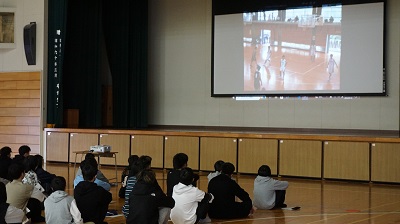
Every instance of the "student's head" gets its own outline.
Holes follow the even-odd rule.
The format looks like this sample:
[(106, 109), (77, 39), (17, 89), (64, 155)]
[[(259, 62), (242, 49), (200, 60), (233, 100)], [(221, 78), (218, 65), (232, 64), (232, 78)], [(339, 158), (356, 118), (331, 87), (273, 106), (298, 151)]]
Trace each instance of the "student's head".
[(80, 166), (81, 170), (82, 168), (85, 164), (91, 164), (89, 165), (96, 167), (97, 169), (98, 165), (97, 160), (94, 158), (89, 157), (87, 158), (81, 162)]
[(330, 54), (330, 58), (334, 57), (333, 56), (333, 54)]
[(36, 155), (34, 155), (34, 156), (37, 161), (37, 168), (42, 168), (43, 166), (43, 162), (44, 160), (42, 156), (38, 154)]
[(88, 181), (93, 182), (97, 174), (98, 170), (97, 166), (93, 166), (92, 164), (85, 162), (82, 168), (81, 167), (84, 180)]
[(186, 185), (188, 185), (192, 184), (194, 177), (193, 171), (192, 169), (188, 167), (185, 167), (181, 169), (180, 173), (180, 177), (181, 181), (180, 182)]
[(128, 162), (129, 166), (132, 166), (134, 162), (138, 160), (139, 159), (138, 155), (132, 155), (128, 158)]
[(19, 155), (26, 157), (30, 155), (30, 151), (31, 151), (30, 147), (26, 145), (22, 145), (21, 147), (20, 145), (19, 151)]
[(234, 165), (231, 163), (227, 162), (222, 165), (221, 173), (223, 174), (230, 175), (228, 176), (232, 175), (235, 169)]
[(91, 158), (95, 159), (95, 157), (93, 153), (87, 153), (85, 156), (85, 161), (87, 158)]
[(141, 171), (140, 171), (138, 175), (137, 176), (137, 181), (143, 181), (143, 182), (151, 184), (155, 182), (156, 181), (156, 177), (154, 171), (153, 171), (150, 169), (145, 169)]
[(57, 190), (64, 191), (65, 191), (66, 185), (66, 181), (64, 177), (60, 176), (57, 176), (53, 178), (51, 182), (51, 189), (54, 191), (59, 191)]
[(1, 203), (5, 203), (7, 201), (7, 197), (6, 190), (5, 186), (3, 182), (0, 182), (0, 201)]
[(35, 156), (30, 155), (25, 158), (23, 163), (25, 168), (25, 172), (31, 171), (35, 171), (38, 166), (38, 162)]
[(18, 163), (13, 163), (9, 166), (8, 171), (8, 177), (13, 180), (16, 180), (24, 177), (24, 173), (25, 174), (23, 165), (22, 165)]
[(152, 158), (149, 156), (143, 155), (142, 157), (141, 155), (137, 161), (137, 163), (139, 170), (140, 171), (146, 169), (150, 169), (151, 165)]
[(220, 160), (219, 160), (215, 162), (214, 167), (215, 171), (221, 172), (222, 168), (222, 166), (224, 163), (224, 161)]
[(0, 157), (11, 157), (11, 153), (12, 151), (10, 147), (6, 146), (4, 146), (4, 147), (0, 149)]
[(173, 168), (176, 169), (180, 169), (186, 167), (188, 162), (188, 156), (184, 153), (177, 153), (173, 158)]
[(258, 175), (261, 176), (266, 177), (271, 176), (271, 170), (269, 166), (267, 165), (262, 165), (258, 170)]

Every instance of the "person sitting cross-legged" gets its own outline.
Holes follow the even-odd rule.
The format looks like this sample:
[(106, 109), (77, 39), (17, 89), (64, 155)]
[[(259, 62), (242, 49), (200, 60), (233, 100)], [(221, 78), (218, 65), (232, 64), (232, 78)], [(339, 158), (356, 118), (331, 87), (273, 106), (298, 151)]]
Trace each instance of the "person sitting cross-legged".
[[(236, 181), (232, 180), (232, 175), (235, 169), (234, 164), (227, 162), (222, 166), (221, 174), (211, 179), (208, 185), (208, 192), (214, 196), (214, 200), (210, 205), (209, 213), (210, 218), (225, 219), (244, 218), (252, 214), (254, 211), (251, 200), (248, 193), (244, 189), (240, 187)], [(236, 202), (236, 197), (242, 201), (240, 202)]]
[(94, 183), (98, 171), (97, 166), (93, 166), (89, 163), (85, 163), (82, 170), (84, 181), (79, 182), (76, 186), (74, 190), (74, 197), (76, 201), (77, 206), (80, 212), (84, 222), (93, 222), (97, 224), (105, 223), (104, 221), (106, 214), (108, 210), (108, 206), (112, 199), (112, 194), (108, 191)]

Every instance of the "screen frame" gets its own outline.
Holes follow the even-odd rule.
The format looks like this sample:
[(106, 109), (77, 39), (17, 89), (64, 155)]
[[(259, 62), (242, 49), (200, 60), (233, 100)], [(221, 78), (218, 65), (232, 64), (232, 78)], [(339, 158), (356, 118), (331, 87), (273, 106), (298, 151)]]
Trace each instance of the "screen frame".
[[(386, 69), (386, 32), (387, 0), (318, 0), (310, 1), (288, 0), (284, 1), (280, 0), (270, 0), (267, 2), (261, 2), (258, 0), (212, 0), (212, 16), (211, 63), (211, 97), (234, 97), (238, 96), (240, 97), (253, 96), (270, 97), (283, 96), (290, 97), (313, 96), (388, 96)], [(292, 93), (288, 92), (276, 93), (271, 93), (265, 92), (255, 93), (251, 92), (247, 93), (215, 93), (214, 55), (215, 39), (215, 16), (220, 15), (239, 13), (263, 11), (280, 10), (307, 7), (321, 7), (327, 5), (335, 5), (339, 4), (346, 5), (367, 4), (368, 3), (383, 3), (383, 45), (382, 66), (383, 64), (382, 73), (382, 92), (366, 93), (308, 93)]]

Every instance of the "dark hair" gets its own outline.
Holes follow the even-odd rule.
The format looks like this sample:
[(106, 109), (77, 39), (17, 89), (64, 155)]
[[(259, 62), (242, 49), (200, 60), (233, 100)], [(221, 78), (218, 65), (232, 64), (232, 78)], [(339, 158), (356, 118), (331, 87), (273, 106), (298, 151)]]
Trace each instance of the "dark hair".
[(129, 155), (128, 161), (129, 167), (133, 165), (133, 163), (139, 159), (138, 155), (131, 155), (130, 157)]
[(43, 157), (41, 155), (38, 154), (34, 155), (34, 156), (37, 161), (37, 168), (42, 168), (43, 166)]
[(66, 181), (64, 177), (60, 176), (57, 176), (53, 178), (51, 182), (51, 187), (53, 191), (62, 190), (60, 191), (65, 191), (66, 185)]
[(145, 169), (141, 171), (140, 171), (138, 175), (137, 176), (137, 181), (142, 181), (146, 183), (150, 183), (150, 184), (155, 182), (156, 181), (155, 172), (153, 170), (149, 169)]
[(29, 156), (25, 158), (23, 163), (25, 168), (25, 172), (27, 172), (31, 170), (33, 171), (36, 170), (37, 166), (38, 166), (38, 162), (35, 156), (29, 155)]
[(0, 201), (1, 203), (5, 203), (7, 200), (7, 196), (5, 184), (2, 182), (0, 182)]
[(265, 177), (270, 176), (271, 176), (271, 170), (269, 166), (267, 165), (262, 165), (258, 170), (258, 175), (261, 176)]
[(224, 174), (230, 175), (233, 174), (233, 173), (235, 169), (234, 165), (232, 163), (228, 162), (227, 162), (223, 164), (222, 167), (221, 172)]
[(137, 161), (138, 168), (141, 170), (139, 171), (150, 168), (152, 159), (150, 156), (144, 155), (142, 157), (141, 155)]
[(222, 166), (225, 162), (221, 160), (219, 160), (215, 162), (214, 167), (215, 171), (217, 171), (221, 172), (222, 168)]
[(89, 158), (91, 158), (95, 159), (95, 157), (93, 153), (87, 153), (85, 156), (85, 160)]
[(193, 183), (194, 176), (193, 171), (192, 169), (188, 167), (185, 167), (181, 169), (180, 174), (181, 183), (186, 184), (184, 185), (189, 185)]
[(24, 156), (25, 154), (30, 152), (31, 151), (30, 147), (26, 145), (23, 145), (19, 147), (19, 155)]
[(11, 154), (12, 151), (10, 147), (6, 146), (5, 146), (1, 148), (0, 151), (0, 156), (2, 157), (6, 157)]
[(20, 178), (21, 174), (24, 173), (24, 169), (23, 165), (22, 165), (18, 163), (13, 163), (9, 166), (8, 171), (8, 177), (13, 180)]
[(93, 180), (94, 178), (97, 174), (98, 170), (97, 166), (94, 166), (89, 163), (85, 162), (83, 166), (84, 167), (81, 167), (84, 180), (89, 181)]
[(188, 160), (188, 156), (184, 153), (177, 153), (173, 158), (173, 168), (176, 169), (180, 169), (182, 168), (187, 164)]
[(87, 164), (91, 165), (92, 166), (97, 168), (98, 166), (97, 160), (94, 158), (89, 157), (87, 158), (81, 162), (80, 167), (82, 170), (82, 167), (86, 165)]

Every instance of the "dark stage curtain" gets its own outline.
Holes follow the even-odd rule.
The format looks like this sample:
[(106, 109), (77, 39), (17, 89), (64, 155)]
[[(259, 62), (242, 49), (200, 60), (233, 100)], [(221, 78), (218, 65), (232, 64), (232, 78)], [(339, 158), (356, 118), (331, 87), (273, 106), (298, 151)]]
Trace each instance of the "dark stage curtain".
[(112, 77), (113, 97), (113, 124), (115, 128), (142, 128), (147, 127), (147, 76), (148, 24), (148, 2), (145, 0), (134, 1), (130, 0), (114, 0), (116, 1), (103, 0), (104, 6), (103, 19), (106, 48)]
[[(65, 50), (64, 65), (60, 85), (63, 90), (61, 101), (58, 108), (58, 113), (67, 108), (79, 110), (79, 128), (100, 128), (105, 126), (102, 122), (102, 103), (102, 84), (105, 64), (111, 73), (113, 96), (113, 123), (111, 128), (126, 129), (147, 127), (147, 68), (148, 4), (146, 0), (133, 1), (129, 0), (68, 0), (68, 4), (64, 4), (64, 12), (69, 15), (66, 23)], [(59, 2), (56, 0), (48, 0), (53, 3)], [(49, 38), (49, 46), (53, 39)], [(54, 14), (59, 13), (54, 10)]]
[(68, 0), (48, 0), (48, 5), (48, 61), (47, 106), (47, 123), (56, 125), (54, 127), (60, 127), (63, 122), (63, 84), (62, 80), (63, 74), (64, 45), (65, 41), (67, 10), (67, 6)]
[(101, 1), (95, 0), (69, 0), (68, 9), (67, 31), (65, 48), (64, 84), (64, 108), (79, 110), (79, 127), (88, 128), (97, 128), (102, 127), (102, 99), (100, 71), (102, 50), (101, 49), (101, 39), (102, 31), (101, 16), (102, 6)]

